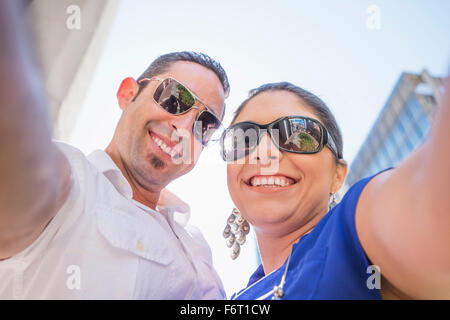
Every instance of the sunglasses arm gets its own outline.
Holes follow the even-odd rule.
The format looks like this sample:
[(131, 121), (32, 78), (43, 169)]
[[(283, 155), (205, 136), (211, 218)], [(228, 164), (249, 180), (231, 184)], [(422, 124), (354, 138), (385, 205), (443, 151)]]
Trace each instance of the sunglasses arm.
[(338, 154), (337, 148), (333, 138), (332, 137), (329, 133), (327, 129), (326, 131), (327, 135), (327, 140), (326, 144), (331, 150), (336, 157), (336, 158), (340, 159), (340, 158)]

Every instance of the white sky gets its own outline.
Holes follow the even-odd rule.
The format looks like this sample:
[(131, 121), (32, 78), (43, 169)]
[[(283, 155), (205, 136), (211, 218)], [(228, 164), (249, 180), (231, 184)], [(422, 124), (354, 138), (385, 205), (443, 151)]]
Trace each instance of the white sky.
[[(224, 123), (228, 124), (234, 110), (246, 97), (248, 90), (268, 82), (289, 81), (320, 96), (334, 112), (344, 136), (344, 157), (351, 162), (398, 79), (402, 71), (419, 72), (426, 67), (433, 75), (444, 75), (448, 69), (450, 58), (450, 0), (419, 0), (373, 1), (359, 0), (335, 1), (331, 0), (305, 1), (163, 1), (123, 1), (102, 56), (73, 134), (69, 142), (87, 154), (96, 149), (104, 149), (111, 139), (120, 114), (115, 96), (121, 80), (128, 76), (138, 77), (157, 56), (169, 52), (186, 50), (201, 51), (218, 60), (227, 71), (232, 91), (227, 102), (227, 113)], [(246, 243), (237, 261), (232, 261), (221, 234), (233, 206), (226, 185), (225, 164), (220, 160), (217, 147), (204, 151), (197, 166), (193, 171), (170, 184), (168, 188), (190, 204), (192, 213), (191, 223), (199, 227), (211, 246), (215, 265), (224, 283), (228, 296), (245, 286), (249, 277), (256, 267), (256, 244), (251, 240)], [(371, 4), (380, 8), (380, 30), (374, 30), (367, 27), (369, 15), (366, 11)]]

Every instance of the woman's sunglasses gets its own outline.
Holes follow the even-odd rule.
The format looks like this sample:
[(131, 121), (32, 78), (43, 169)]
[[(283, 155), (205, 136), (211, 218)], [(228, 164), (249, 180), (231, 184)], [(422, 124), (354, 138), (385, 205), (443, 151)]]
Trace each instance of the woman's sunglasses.
[(290, 116), (277, 119), (269, 124), (263, 125), (252, 122), (242, 122), (234, 124), (224, 131), (220, 140), (222, 158), (227, 162), (231, 162), (247, 156), (257, 147), (264, 133), (268, 132), (273, 142), (279, 150), (300, 154), (311, 154), (320, 152), (326, 144), (338, 159), (339, 158), (336, 146), (332, 138), (324, 126), (318, 121), (311, 118), (300, 116)]
[[(152, 78), (143, 78), (137, 81), (139, 84), (144, 81), (159, 81), (161, 82), (154, 92), (153, 97), (154, 101), (166, 111), (174, 115), (181, 115), (193, 109), (201, 110), (200, 111), (194, 123), (193, 128), (194, 137), (205, 146), (220, 139), (223, 129), (221, 122), (211, 110), (194, 94), (184, 85), (171, 77), (163, 79), (154, 77)], [(199, 103), (205, 107), (202, 110), (194, 104)]]

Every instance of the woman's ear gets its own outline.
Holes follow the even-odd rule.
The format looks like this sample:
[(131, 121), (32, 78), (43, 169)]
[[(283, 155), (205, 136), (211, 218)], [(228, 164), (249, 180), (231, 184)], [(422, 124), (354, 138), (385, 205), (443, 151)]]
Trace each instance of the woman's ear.
[(336, 193), (341, 188), (344, 183), (347, 174), (348, 168), (347, 162), (343, 159), (339, 159), (337, 164), (336, 165), (335, 175), (333, 181), (331, 192), (332, 193)]
[(121, 83), (119, 88), (117, 92), (117, 97), (119, 105), (122, 110), (125, 110), (128, 106), (131, 103), (138, 92), (139, 88), (139, 86), (136, 81), (132, 78), (130, 77), (126, 77)]

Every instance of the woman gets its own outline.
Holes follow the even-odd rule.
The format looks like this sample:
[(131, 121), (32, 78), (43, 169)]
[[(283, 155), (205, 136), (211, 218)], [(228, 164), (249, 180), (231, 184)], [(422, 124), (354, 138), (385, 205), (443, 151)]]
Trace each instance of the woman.
[(232, 299), (337, 299), (450, 298), (450, 214), (447, 205), (450, 194), (450, 130), (446, 123), (450, 122), (449, 88), (431, 135), (427, 142), (397, 167), (359, 181), (350, 188), (339, 204), (333, 207), (334, 195), (342, 186), (347, 172), (347, 165), (343, 158), (343, 142), (337, 123), (327, 106), (315, 95), (289, 83), (274, 83), (255, 88), (237, 110), (231, 125), (221, 137), (222, 157), (227, 161), (228, 189), (238, 211), (230, 217), (224, 235), (234, 250), (234, 258), (239, 254), (239, 243), (244, 243), (249, 223), (255, 231), (262, 263), (251, 277), (246, 288), (233, 295)]

